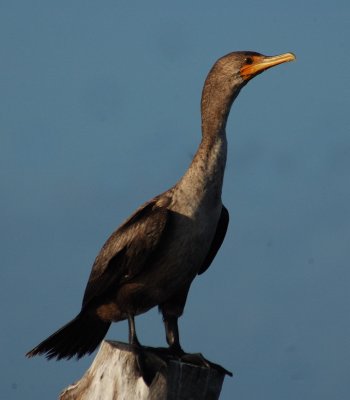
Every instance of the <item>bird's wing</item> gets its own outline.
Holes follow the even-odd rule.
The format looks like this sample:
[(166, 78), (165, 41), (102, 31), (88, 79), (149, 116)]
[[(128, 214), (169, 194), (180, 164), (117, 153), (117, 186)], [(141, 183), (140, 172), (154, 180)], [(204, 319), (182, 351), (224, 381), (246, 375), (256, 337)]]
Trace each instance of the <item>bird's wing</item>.
[(208, 269), (215, 257), (222, 244), (225, 237), (229, 222), (229, 215), (228, 211), (224, 205), (222, 207), (221, 214), (219, 219), (214, 237), (207, 255), (198, 273), (198, 275), (202, 274)]
[(158, 247), (162, 241), (166, 227), (169, 221), (169, 211), (167, 208), (167, 201), (158, 202), (159, 198), (156, 198), (142, 206), (110, 236), (102, 248), (95, 261), (88, 281), (83, 300), (83, 307), (99, 296), (106, 294), (112, 286), (114, 291), (121, 283), (126, 282), (134, 277), (144, 269), (150, 257)]

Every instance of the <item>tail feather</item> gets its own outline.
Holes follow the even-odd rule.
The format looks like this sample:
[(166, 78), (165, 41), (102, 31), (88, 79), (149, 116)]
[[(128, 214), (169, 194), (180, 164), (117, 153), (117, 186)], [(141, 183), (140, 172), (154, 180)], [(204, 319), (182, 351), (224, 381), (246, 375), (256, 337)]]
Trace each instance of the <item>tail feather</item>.
[(27, 357), (32, 357), (38, 355), (46, 354), (47, 359), (57, 358), (58, 360), (64, 358), (70, 359), (75, 356), (79, 359), (86, 354), (91, 354), (103, 339), (107, 332), (111, 323), (102, 320), (95, 315), (91, 315), (85, 312), (81, 312), (78, 316), (57, 331), (26, 354)]

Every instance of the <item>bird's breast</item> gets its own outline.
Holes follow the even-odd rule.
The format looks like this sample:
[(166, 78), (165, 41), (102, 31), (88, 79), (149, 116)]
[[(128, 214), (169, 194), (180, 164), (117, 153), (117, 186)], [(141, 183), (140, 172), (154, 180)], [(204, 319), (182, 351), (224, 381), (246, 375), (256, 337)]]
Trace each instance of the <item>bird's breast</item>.
[(208, 252), (215, 233), (221, 210), (221, 203), (216, 206), (208, 208), (200, 208), (194, 209), (190, 207), (186, 209), (179, 207), (173, 207), (171, 210), (171, 223), (164, 253), (162, 255), (162, 263), (168, 277), (177, 282), (190, 279), (191, 280), (196, 276)]

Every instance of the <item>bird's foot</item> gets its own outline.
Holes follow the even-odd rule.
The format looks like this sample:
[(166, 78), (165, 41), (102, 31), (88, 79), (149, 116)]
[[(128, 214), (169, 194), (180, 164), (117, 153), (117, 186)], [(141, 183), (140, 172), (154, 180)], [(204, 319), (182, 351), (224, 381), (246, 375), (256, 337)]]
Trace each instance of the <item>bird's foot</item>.
[(167, 367), (167, 363), (163, 358), (158, 356), (158, 355), (139, 344), (133, 343), (132, 346), (132, 350), (135, 355), (136, 359), (137, 367), (139, 372), (147, 386), (150, 386), (158, 372)]
[(167, 348), (153, 348), (152, 351), (165, 361), (173, 359), (178, 360), (185, 363), (190, 364), (201, 367), (210, 369), (211, 368), (216, 370), (224, 374), (228, 375), (232, 377), (233, 375), (232, 373), (221, 366), (208, 360), (200, 353), (185, 353), (183, 349), (179, 345), (175, 345)]
[(139, 341), (136, 335), (135, 335), (131, 338), (130, 342), (129, 342), (132, 347), (136, 349), (143, 348), (143, 347)]
[(145, 347), (147, 350), (155, 354), (166, 362), (170, 360), (181, 360), (181, 358), (185, 353), (180, 346), (170, 346), (168, 347), (156, 347), (158, 348), (150, 347)]
[(138, 343), (133, 343), (132, 345), (134, 354), (135, 354), (138, 369), (146, 384), (150, 386), (154, 379), (156, 374), (166, 369), (169, 361), (174, 360), (208, 369), (214, 369), (220, 373), (233, 377), (232, 373), (221, 366), (208, 360), (200, 353), (185, 353), (180, 346), (172, 346), (165, 348), (144, 347)]
[(233, 376), (232, 372), (231, 372), (227, 370), (223, 367), (206, 359), (201, 353), (185, 353), (179, 358), (182, 362), (194, 365), (201, 367), (210, 369), (214, 369), (221, 373), (228, 375), (232, 377)]

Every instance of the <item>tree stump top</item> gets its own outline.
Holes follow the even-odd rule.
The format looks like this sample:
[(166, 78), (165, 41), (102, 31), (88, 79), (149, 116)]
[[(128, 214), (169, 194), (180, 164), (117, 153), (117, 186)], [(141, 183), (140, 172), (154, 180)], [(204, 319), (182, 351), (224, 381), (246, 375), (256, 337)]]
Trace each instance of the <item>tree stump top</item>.
[(151, 381), (146, 384), (144, 379), (141, 375), (139, 363), (133, 347), (124, 343), (112, 341), (103, 341), (99, 350), (92, 364), (80, 380), (66, 388), (60, 395), (60, 400), (99, 400), (163, 400), (218, 400), (225, 375), (224, 371), (211, 368), (206, 368), (186, 363), (173, 359), (166, 361), (158, 356), (156, 349), (146, 348), (147, 357), (154, 370)]

